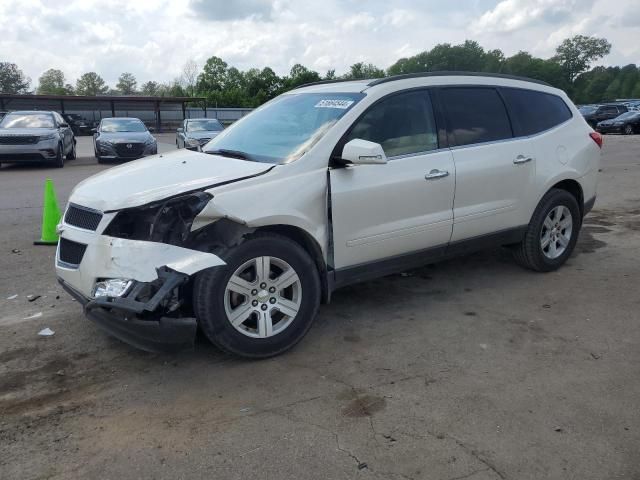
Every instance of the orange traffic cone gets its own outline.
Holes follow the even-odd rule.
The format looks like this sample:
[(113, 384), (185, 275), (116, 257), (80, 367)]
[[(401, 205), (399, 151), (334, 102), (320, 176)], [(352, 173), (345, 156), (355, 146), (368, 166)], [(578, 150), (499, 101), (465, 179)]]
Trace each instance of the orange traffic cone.
[(58, 241), (58, 235), (56, 231), (56, 227), (59, 222), (61, 217), (61, 213), (59, 208), (57, 202), (54, 186), (51, 179), (46, 179), (44, 191), (44, 198), (41, 233), (41, 239), (33, 243), (36, 245), (57, 245)]

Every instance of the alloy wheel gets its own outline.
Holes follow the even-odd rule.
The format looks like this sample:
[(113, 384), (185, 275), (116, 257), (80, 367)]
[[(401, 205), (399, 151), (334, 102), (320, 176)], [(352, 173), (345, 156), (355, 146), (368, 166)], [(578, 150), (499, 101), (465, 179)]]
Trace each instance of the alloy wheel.
[(544, 221), (540, 237), (540, 244), (544, 255), (550, 259), (556, 259), (564, 253), (570, 243), (573, 227), (573, 221), (570, 209), (563, 205), (560, 205), (553, 208), (547, 215)]
[(236, 269), (229, 279), (224, 292), (224, 307), (227, 318), (234, 328), (244, 335), (256, 338), (267, 338), (281, 333), (292, 323), (301, 307), (302, 291), (301, 281), (296, 271), (286, 262), (276, 257), (262, 256), (249, 260)]

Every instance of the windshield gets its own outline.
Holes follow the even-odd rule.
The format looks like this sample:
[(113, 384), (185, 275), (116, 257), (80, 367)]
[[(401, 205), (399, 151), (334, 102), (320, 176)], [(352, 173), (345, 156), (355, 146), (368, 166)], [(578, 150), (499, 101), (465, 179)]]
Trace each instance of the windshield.
[(326, 132), (338, 120), (365, 95), (361, 93), (303, 93), (282, 95), (264, 105), (225, 130), (206, 145), (204, 153), (213, 153), (220, 150), (242, 152), (253, 160), (268, 163), (285, 163), (297, 159), (312, 147)]
[(626, 112), (622, 114), (615, 118), (616, 121), (621, 120), (626, 120), (640, 115), (640, 112), (632, 111), (628, 112)]
[(216, 120), (201, 120), (193, 121), (194, 120), (187, 122), (187, 130), (192, 132), (207, 131), (219, 131), (223, 130), (222, 125)]
[(595, 112), (595, 111), (597, 108), (598, 107), (590, 106), (582, 106), (584, 107), (580, 107), (579, 110), (581, 114), (587, 114)]
[(0, 128), (54, 128), (54, 123), (53, 116), (49, 114), (18, 114), (10, 113), (5, 116), (0, 124)]
[(136, 119), (106, 119), (102, 121), (100, 129), (103, 132), (111, 133), (122, 132), (146, 132), (146, 127), (140, 120)]

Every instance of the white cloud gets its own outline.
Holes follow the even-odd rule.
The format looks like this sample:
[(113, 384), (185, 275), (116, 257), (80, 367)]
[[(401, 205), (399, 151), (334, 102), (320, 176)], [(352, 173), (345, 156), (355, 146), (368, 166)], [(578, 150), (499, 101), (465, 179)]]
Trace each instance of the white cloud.
[(322, 73), (331, 68), (341, 75), (353, 63), (361, 61), (386, 68), (403, 56), (410, 56), (444, 42), (459, 43), (472, 38), (488, 49), (500, 48), (508, 56), (522, 49), (543, 57), (551, 56), (562, 39), (577, 33), (604, 36), (613, 43), (612, 53), (603, 62), (610, 64), (640, 63), (640, 22), (637, 15), (637, 0), (617, 0), (613, 10), (609, 0), (474, 0), (444, 3), (440, 0), (324, 0), (320, 2), (304, 2), (289, 0), (237, 0), (231, 1), (137, 0), (0, 0), (0, 61), (16, 62), (35, 82), (47, 68), (62, 68), (71, 84), (84, 72), (97, 71), (113, 87), (122, 71), (132, 72), (140, 83), (149, 80), (168, 81), (178, 76), (184, 62), (193, 57), (200, 66), (214, 54), (240, 69), (270, 66), (280, 75), (287, 73), (293, 64), (301, 63)]

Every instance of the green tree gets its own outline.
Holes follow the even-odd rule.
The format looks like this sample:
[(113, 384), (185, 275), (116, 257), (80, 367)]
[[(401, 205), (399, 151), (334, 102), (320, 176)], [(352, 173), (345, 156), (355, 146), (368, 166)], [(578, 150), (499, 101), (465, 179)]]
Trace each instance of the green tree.
[(350, 66), (350, 71), (342, 78), (351, 80), (360, 79), (367, 79), (380, 78), (385, 76), (384, 70), (380, 69), (374, 65), (370, 63), (366, 64), (362, 62), (358, 62)]
[(141, 92), (143, 95), (150, 96), (154, 96), (159, 95), (161, 89), (161, 85), (157, 82), (153, 81), (148, 81), (141, 85)]
[(70, 84), (66, 82), (64, 73), (60, 70), (56, 69), (49, 69), (42, 74), (39, 79), (37, 93), (40, 94), (63, 95), (69, 95), (73, 94), (73, 88)]
[(16, 64), (8, 62), (0, 62), (0, 93), (20, 94), (27, 93), (31, 80), (20, 70)]
[(124, 95), (132, 95), (136, 93), (137, 81), (135, 77), (132, 73), (126, 72), (121, 74), (116, 85), (117, 90)]
[(104, 80), (96, 72), (89, 72), (84, 74), (76, 81), (76, 94), (81, 95), (94, 96), (107, 93), (109, 89)]
[(300, 64), (296, 64), (291, 68), (289, 76), (284, 79), (285, 89), (291, 89), (301, 85), (316, 82), (322, 80), (318, 72), (311, 70), (304, 66)]
[(577, 35), (569, 39), (565, 39), (557, 48), (554, 60), (561, 65), (569, 82), (573, 83), (577, 76), (588, 70), (590, 64), (610, 53), (611, 45), (606, 39), (581, 35)]
[(218, 57), (212, 55), (206, 62), (203, 68), (203, 70), (198, 77), (197, 84), (197, 90), (205, 95), (214, 91), (221, 91), (224, 87), (228, 67), (227, 63)]

